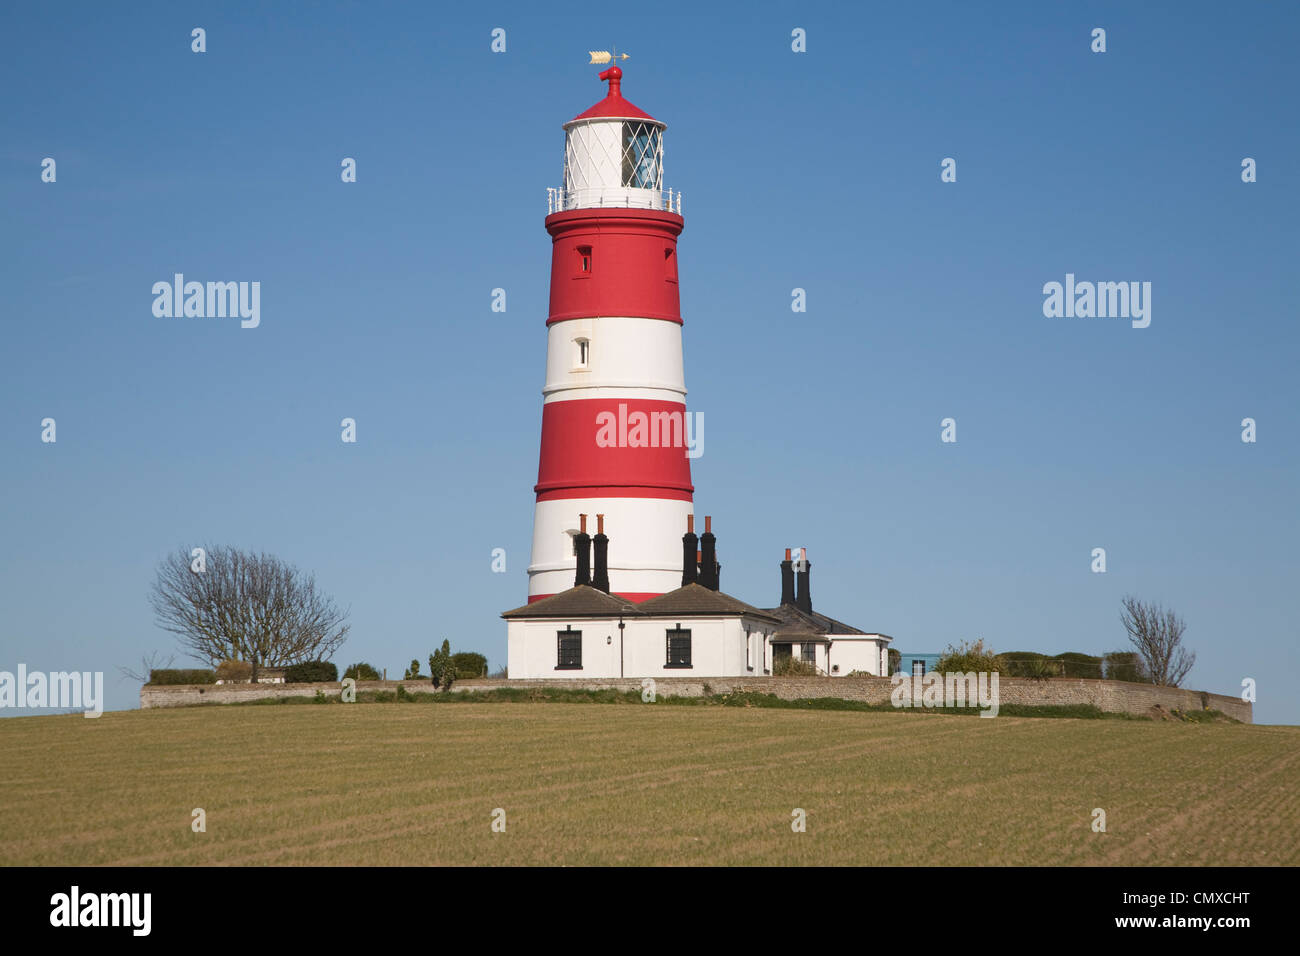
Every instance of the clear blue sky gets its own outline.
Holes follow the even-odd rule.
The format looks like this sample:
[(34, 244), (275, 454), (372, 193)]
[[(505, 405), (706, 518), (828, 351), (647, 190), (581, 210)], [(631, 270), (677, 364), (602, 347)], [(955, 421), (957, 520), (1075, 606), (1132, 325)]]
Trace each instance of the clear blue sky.
[[(1106, 652), (1126, 645), (1117, 615), (1125, 592), (1170, 604), (1187, 619), (1193, 687), (1231, 694), (1255, 677), (1258, 721), (1300, 723), (1297, 580), (1300, 389), (1297, 373), (1297, 6), (1287, 3), (776, 6), (628, 5), (254, 4), (8, 5), (0, 16), (0, 253), (4, 289), (0, 381), (0, 668), (105, 670), (111, 709), (135, 706), (138, 689), (115, 670), (176, 640), (155, 626), (146, 598), (156, 562), (170, 549), (211, 541), (271, 551), (309, 570), (352, 614), (353, 634), (336, 660), (366, 659), (394, 674), (443, 640), (505, 663), (504, 610), (524, 603), (538, 449), (549, 270), (545, 191), (561, 179), (562, 123), (604, 95), (587, 49), (627, 49), (624, 94), (665, 123), (666, 173), (687, 218), (680, 251), (689, 408), (706, 416), (705, 455), (693, 462), (697, 513), (715, 515), (725, 590), (759, 606), (777, 602), (782, 548), (809, 547), (814, 607), (918, 652), (981, 636), (999, 650)], [(245, 331), (236, 320), (154, 318), (151, 286), (178, 271), (192, 279), (261, 281), (261, 327)], [(1044, 318), (1042, 286), (1070, 272), (1080, 279), (1152, 282), (1152, 322)], [(958, 420), (958, 443), (940, 443), (940, 419)], [(357, 158), (358, 183), (340, 183), (342, 157)], [(340, 442), (341, 418), (357, 419), (358, 444)], [(939, 182), (942, 158), (957, 159), (958, 182)], [(1108, 573), (1090, 572), (1092, 548), (1107, 549)], [(1259, 182), (1241, 183), (1240, 161), (1256, 158)], [(57, 419), (57, 444), (40, 442), (42, 418)], [(194, 26), (206, 28), (208, 53), (189, 51)], [(1257, 419), (1258, 443), (1240, 441), (1242, 418)], [(507, 29), (507, 53), (490, 52), (492, 28)], [(808, 53), (790, 52), (792, 28), (806, 29)], [(791, 313), (792, 288), (807, 289), (808, 312)], [(1089, 51), (1095, 26), (1107, 29), (1107, 53)], [(39, 181), (45, 156), (57, 159), (57, 183)], [(506, 548), (508, 574), (490, 572), (495, 547)], [(489, 310), (494, 287), (507, 289), (507, 313)]]

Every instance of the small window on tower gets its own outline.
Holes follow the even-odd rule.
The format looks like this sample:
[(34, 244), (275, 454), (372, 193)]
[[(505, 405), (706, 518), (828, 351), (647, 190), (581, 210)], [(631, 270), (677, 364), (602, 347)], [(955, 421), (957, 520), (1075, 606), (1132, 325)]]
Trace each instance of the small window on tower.
[(589, 366), (589, 340), (585, 338), (579, 338), (575, 340), (576, 351), (575, 360), (575, 368), (582, 369), (587, 369)]
[(578, 254), (579, 271), (579, 275), (590, 275), (592, 270), (592, 246), (579, 246), (577, 250)]
[(675, 253), (675, 249), (670, 247), (665, 249), (665, 277), (667, 281), (676, 282), (678, 281), (677, 269)]

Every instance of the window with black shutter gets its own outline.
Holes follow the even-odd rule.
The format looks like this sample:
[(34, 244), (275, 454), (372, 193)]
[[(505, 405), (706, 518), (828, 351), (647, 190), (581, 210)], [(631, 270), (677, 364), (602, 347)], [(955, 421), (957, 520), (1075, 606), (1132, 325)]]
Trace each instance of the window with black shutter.
[(581, 669), (582, 632), (572, 630), (571, 626), (566, 626), (566, 630), (557, 632), (557, 642), (558, 648), (556, 669)]
[(691, 629), (682, 629), (679, 623), (675, 628), (667, 630), (667, 655), (666, 668), (688, 668), (692, 667), (691, 658)]

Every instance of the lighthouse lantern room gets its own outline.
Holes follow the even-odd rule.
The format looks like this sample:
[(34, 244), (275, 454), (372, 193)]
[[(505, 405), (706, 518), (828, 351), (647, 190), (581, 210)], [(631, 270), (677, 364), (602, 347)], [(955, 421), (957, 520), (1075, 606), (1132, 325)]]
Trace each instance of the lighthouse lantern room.
[(549, 197), (550, 212), (589, 207), (615, 206), (680, 212), (680, 192), (676, 197), (664, 187), (663, 140), (664, 125), (621, 96), (621, 69), (615, 66), (599, 75), (609, 83), (608, 96), (564, 125), (566, 136), (562, 187), (551, 189)]

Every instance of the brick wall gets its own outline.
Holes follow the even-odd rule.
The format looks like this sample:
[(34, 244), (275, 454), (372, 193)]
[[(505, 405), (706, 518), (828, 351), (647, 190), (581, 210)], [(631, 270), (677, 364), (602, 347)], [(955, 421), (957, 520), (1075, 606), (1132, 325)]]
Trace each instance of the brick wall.
[[(1000, 704), (1061, 706), (1091, 704), (1104, 711), (1146, 714), (1154, 707), (1192, 711), (1215, 709), (1243, 722), (1252, 723), (1252, 705), (1234, 697), (1191, 690), (1125, 682), (1076, 678), (999, 678)], [(893, 686), (888, 678), (778, 677), (732, 678), (656, 677), (656, 693), (666, 696), (702, 696), (706, 694), (745, 691), (773, 694), (787, 700), (832, 697), (878, 704), (889, 703)], [(142, 686), (140, 699), (142, 708), (174, 707), (208, 703), (232, 703), (272, 697), (314, 696), (318, 689), (331, 697), (340, 694), (340, 683)], [(500, 688), (525, 689), (530, 687), (599, 690), (642, 691), (641, 679), (576, 680), (572, 679), (500, 680), (481, 679), (457, 681), (452, 690), (457, 693)], [(358, 691), (393, 691), (400, 685), (413, 694), (434, 692), (429, 681), (359, 681)]]

